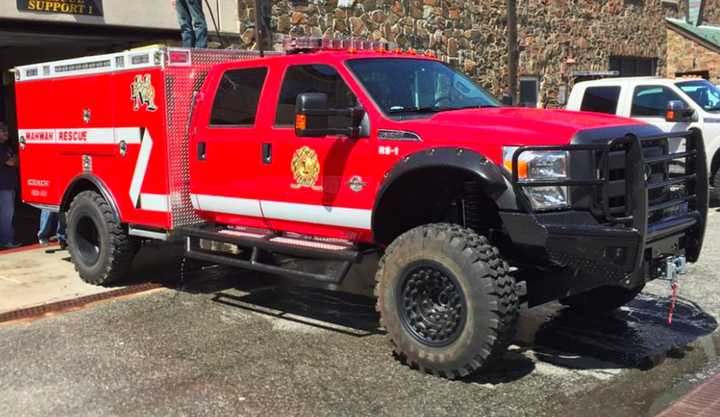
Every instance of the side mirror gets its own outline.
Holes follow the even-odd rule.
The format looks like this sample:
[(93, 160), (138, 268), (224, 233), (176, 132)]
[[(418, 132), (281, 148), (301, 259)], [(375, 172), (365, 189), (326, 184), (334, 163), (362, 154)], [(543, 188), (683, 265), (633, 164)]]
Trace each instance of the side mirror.
[(365, 113), (363, 109), (356, 107), (340, 109), (329, 108), (327, 94), (323, 93), (303, 93), (298, 95), (296, 101), (295, 132), (298, 137), (319, 137), (331, 135), (344, 135), (353, 138), (359, 137), (361, 133), (361, 127)]
[(665, 120), (668, 122), (679, 123), (688, 122), (692, 122), (694, 117), (695, 113), (693, 109), (687, 107), (683, 101), (677, 100), (673, 100), (668, 102), (665, 113)]

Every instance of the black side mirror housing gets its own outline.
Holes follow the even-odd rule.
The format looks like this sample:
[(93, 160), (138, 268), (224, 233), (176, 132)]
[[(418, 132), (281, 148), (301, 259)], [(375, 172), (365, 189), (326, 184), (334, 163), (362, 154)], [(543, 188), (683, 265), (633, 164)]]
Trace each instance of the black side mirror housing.
[(694, 109), (688, 108), (684, 102), (679, 100), (673, 100), (668, 102), (665, 113), (665, 119), (667, 122), (680, 123), (692, 122), (694, 118), (695, 114)]
[[(324, 93), (302, 93), (297, 96), (296, 103), (295, 130), (297, 136), (302, 137), (319, 137), (333, 135), (342, 135), (354, 138), (360, 137), (361, 132), (361, 127), (366, 112), (361, 108), (357, 107), (338, 109), (328, 108), (328, 96)], [(337, 127), (330, 127), (330, 118), (337, 120), (347, 121), (347, 126)]]

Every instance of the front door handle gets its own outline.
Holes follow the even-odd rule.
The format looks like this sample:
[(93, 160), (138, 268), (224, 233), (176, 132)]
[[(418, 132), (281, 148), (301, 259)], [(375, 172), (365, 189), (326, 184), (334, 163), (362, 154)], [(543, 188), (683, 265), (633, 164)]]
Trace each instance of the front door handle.
[(262, 146), (262, 162), (265, 164), (270, 164), (272, 161), (272, 144), (268, 143), (263, 143)]
[(197, 158), (202, 161), (206, 160), (206, 142), (198, 142), (197, 147)]

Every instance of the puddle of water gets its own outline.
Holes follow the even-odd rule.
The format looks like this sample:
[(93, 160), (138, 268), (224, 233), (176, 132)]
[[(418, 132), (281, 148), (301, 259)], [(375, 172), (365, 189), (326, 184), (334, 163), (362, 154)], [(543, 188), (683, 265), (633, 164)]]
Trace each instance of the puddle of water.
[(612, 367), (627, 367), (645, 369), (652, 367), (668, 356), (682, 356), (684, 347), (702, 336), (710, 334), (717, 328), (717, 321), (696, 304), (684, 299), (678, 300), (672, 326), (666, 324), (669, 299), (649, 294), (641, 294), (625, 307), (607, 315), (592, 317), (583, 316), (565, 309), (560, 310), (539, 326), (534, 339), (534, 348), (538, 353), (538, 358), (558, 365), (579, 369), (588, 369), (582, 360), (587, 356), (606, 362)]

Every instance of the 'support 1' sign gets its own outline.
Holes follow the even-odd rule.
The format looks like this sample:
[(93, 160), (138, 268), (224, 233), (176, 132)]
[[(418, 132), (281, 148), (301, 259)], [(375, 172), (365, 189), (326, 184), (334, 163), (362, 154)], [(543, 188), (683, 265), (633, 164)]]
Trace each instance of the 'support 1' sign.
[(54, 13), (84, 15), (103, 16), (102, 0), (17, 0), (17, 6), (18, 10), (34, 12), (41, 12)]

